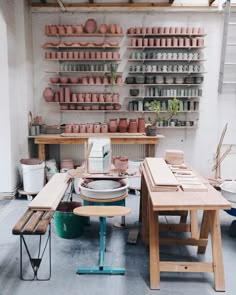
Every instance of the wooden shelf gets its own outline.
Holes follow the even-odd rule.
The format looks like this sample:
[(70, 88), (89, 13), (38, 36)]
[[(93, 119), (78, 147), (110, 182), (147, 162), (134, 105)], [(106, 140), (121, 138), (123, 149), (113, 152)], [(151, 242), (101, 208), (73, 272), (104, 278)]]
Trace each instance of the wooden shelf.
[(178, 47), (170, 46), (129, 46), (126, 48), (131, 49), (184, 49), (188, 50), (195, 49), (202, 49), (207, 47), (204, 46), (176, 46)]
[(153, 61), (164, 62), (203, 62), (207, 60), (205, 59), (128, 59), (128, 61), (133, 62), (144, 62), (148, 61), (153, 62)]
[[(80, 74), (87, 73), (91, 74), (90, 73), (100, 74), (98, 73), (103, 74), (109, 74), (112, 72), (108, 71), (90, 71), (92, 70), (88, 71), (55, 71), (51, 70), (53, 71), (45, 71), (45, 73), (63, 74), (70, 74), (75, 73)], [(123, 73), (121, 72), (116, 72), (116, 74), (120, 75)]]
[(161, 128), (162, 129), (195, 129), (198, 127), (196, 126), (157, 126), (157, 129)]
[(81, 84), (75, 83), (77, 84), (69, 83), (49, 83), (49, 85), (54, 86), (80, 86), (85, 87), (83, 86), (88, 87), (88, 86), (90, 87), (94, 87), (94, 86), (98, 87), (99, 85), (99, 87), (104, 86), (122, 86), (122, 84), (83, 84), (79, 83)]
[[(147, 85), (151, 85), (151, 86), (155, 85), (156, 86), (185, 86), (189, 87), (194, 86), (202, 86), (202, 84), (170, 84), (167, 83), (163, 84), (142, 84), (146, 86)], [(138, 85), (136, 84), (126, 84), (129, 85)], [(139, 85), (141, 85), (140, 83)]]
[(97, 33), (91, 34), (87, 33), (77, 34), (79, 33), (74, 33), (72, 34), (46, 34), (46, 36), (51, 37), (122, 37), (125, 35), (123, 34), (118, 34), (106, 33), (108, 34)]
[(110, 104), (115, 105), (113, 104), (118, 105), (120, 105), (120, 102), (56, 102), (52, 101), (54, 102), (45, 102), (47, 103), (51, 103), (51, 104), (53, 103), (61, 105), (62, 104), (70, 104), (83, 105), (81, 104), (86, 105), (112, 105)]
[(89, 46), (85, 46), (74, 45), (70, 46), (42, 46), (42, 48), (47, 49), (64, 49), (62, 48), (68, 49), (68, 48), (72, 49), (75, 48), (73, 49), (79, 48), (84, 49), (88, 48), (89, 49), (109, 49), (107, 48), (112, 49), (120, 49), (120, 46), (94, 46), (96, 45), (92, 46), (93, 45)]
[(170, 71), (166, 72), (160, 71), (153, 72), (137, 71), (134, 71), (130, 72), (127, 73), (131, 74), (186, 74), (184, 75), (188, 74), (186, 75), (193, 74), (202, 74), (207, 72), (188, 72), (184, 71), (180, 72), (168, 72)]
[(67, 61), (65, 62), (70, 61), (95, 61), (102, 62), (106, 61), (104, 62), (109, 61), (121, 61), (121, 59), (60, 59), (62, 58), (58, 59), (59, 58), (52, 59), (54, 58), (46, 59), (45, 57), (45, 61)]
[[(153, 97), (155, 96), (128, 96), (124, 98), (129, 99), (138, 99), (153, 98), (168, 98), (173, 96), (164, 96), (160, 97), (159, 95), (159, 97), (157, 96)], [(186, 96), (177, 96), (177, 98), (201, 98), (198, 96), (190, 96), (192, 97)]]
[(154, 36), (159, 37), (177, 37), (175, 36), (182, 37), (203, 37), (207, 35), (205, 34), (180, 34), (182, 33), (176, 34), (164, 34), (166, 33), (160, 34), (161, 33), (154, 34), (150, 34), (146, 33), (148, 34), (127, 34), (127, 37), (156, 37)]

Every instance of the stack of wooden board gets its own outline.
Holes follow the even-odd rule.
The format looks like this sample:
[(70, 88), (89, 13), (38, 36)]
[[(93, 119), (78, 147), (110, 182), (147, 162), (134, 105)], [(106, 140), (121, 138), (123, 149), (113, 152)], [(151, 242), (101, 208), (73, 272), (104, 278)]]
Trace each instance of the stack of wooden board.
[(143, 163), (144, 166), (147, 173), (149, 183), (152, 191), (155, 192), (162, 191), (160, 192), (171, 191), (177, 191), (180, 184), (163, 158), (146, 158)]
[(28, 206), (28, 207), (32, 209), (43, 210), (53, 210), (55, 211), (57, 207), (64, 195), (66, 190), (67, 190), (69, 183), (68, 184), (69, 177), (68, 179), (67, 173), (56, 173), (31, 202)]
[(183, 191), (190, 192), (208, 191), (207, 187), (202, 181), (194, 172), (191, 168), (184, 165), (169, 165), (170, 168), (173, 173), (180, 184), (183, 190)]

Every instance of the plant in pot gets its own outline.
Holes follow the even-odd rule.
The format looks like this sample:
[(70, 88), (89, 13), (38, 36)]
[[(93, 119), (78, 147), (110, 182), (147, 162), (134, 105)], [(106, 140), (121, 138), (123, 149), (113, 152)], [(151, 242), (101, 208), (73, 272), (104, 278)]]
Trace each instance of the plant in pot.
[(152, 118), (149, 118), (149, 122), (146, 127), (146, 134), (149, 136), (155, 136), (157, 132), (157, 128), (156, 126), (159, 119), (159, 115), (161, 108), (161, 106), (160, 101), (154, 100), (150, 102), (151, 103), (147, 102), (145, 103), (145, 107), (148, 107), (149, 110), (155, 112), (155, 118), (151, 119)]
[(173, 117), (173, 116), (177, 115), (180, 107), (180, 100), (175, 97), (172, 99), (168, 100), (168, 109), (169, 115), (166, 119), (167, 122), (168, 120), (168, 126), (170, 121)]

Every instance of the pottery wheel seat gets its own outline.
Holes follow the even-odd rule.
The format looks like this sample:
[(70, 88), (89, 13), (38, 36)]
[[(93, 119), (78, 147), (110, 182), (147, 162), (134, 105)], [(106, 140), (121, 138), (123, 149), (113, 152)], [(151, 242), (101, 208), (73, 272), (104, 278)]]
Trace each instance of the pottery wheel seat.
[(131, 210), (130, 208), (119, 206), (83, 206), (73, 209), (73, 213), (77, 215), (89, 217), (91, 216), (95, 217), (99, 217), (100, 221), (100, 240), (99, 261), (99, 265), (95, 267), (85, 268), (79, 268), (77, 271), (78, 274), (125, 274), (125, 268), (113, 268), (108, 266), (104, 266), (105, 245), (106, 237), (106, 217), (125, 216), (129, 214)]

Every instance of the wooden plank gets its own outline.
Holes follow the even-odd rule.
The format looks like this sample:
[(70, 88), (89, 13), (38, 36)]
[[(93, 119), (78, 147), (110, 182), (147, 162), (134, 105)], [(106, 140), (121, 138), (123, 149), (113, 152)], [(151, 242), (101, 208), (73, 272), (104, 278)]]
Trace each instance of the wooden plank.
[(160, 264), (160, 270), (163, 272), (213, 272), (213, 267), (212, 263), (202, 262), (177, 262), (161, 261)]
[(144, 162), (148, 163), (147, 164), (147, 166), (150, 172), (150, 174), (153, 179), (154, 184), (158, 186), (162, 185), (173, 186), (177, 186), (180, 184), (179, 183), (164, 160), (163, 158), (146, 158)]
[(34, 231), (34, 234), (43, 234), (45, 233), (50, 222), (53, 217), (54, 213), (54, 211), (47, 211), (49, 212), (45, 212), (38, 224), (38, 225)]
[(185, 238), (179, 238), (166, 237), (168, 238), (161, 237), (160, 240), (160, 245), (182, 245), (199, 246), (206, 246), (208, 241), (207, 239), (199, 239)]
[[(210, 218), (210, 212), (206, 210), (204, 210), (202, 218), (200, 234), (200, 238), (204, 238), (206, 239), (208, 238)], [(206, 246), (199, 246), (198, 248), (198, 252), (196, 253), (200, 254), (204, 254), (206, 250), (206, 249), (207, 244)]]
[(199, 234), (198, 233), (198, 223), (197, 210), (190, 210), (190, 216), (191, 232), (191, 236), (193, 239), (197, 239)]
[(225, 291), (225, 284), (224, 273), (223, 260), (222, 249), (221, 236), (221, 232), (219, 216), (219, 211), (217, 210), (211, 210), (213, 211), (209, 211), (210, 217), (210, 226), (211, 234), (212, 252), (213, 261), (214, 273), (214, 280), (215, 290), (217, 291), (221, 291), (221, 292)]
[(73, 210), (73, 213), (80, 216), (90, 216), (107, 217), (120, 216), (124, 216), (128, 215), (131, 211), (131, 209), (127, 207), (119, 206), (81, 206), (83, 207), (78, 207)]
[(161, 232), (189, 232), (191, 231), (191, 227), (190, 224), (161, 224), (159, 225), (160, 231)]
[(157, 212), (154, 212), (152, 206), (150, 198), (148, 198), (148, 204), (149, 224), (149, 255), (150, 275), (150, 289), (160, 289), (160, 267), (159, 260), (160, 262), (159, 245), (159, 227), (158, 216)]
[(16, 235), (21, 234), (21, 232), (25, 225), (29, 221), (31, 217), (34, 213), (34, 211), (33, 211), (29, 209), (28, 209), (16, 224), (13, 229), (12, 232), (12, 233)]
[(44, 213), (43, 211), (36, 211), (33, 215), (30, 220), (26, 225), (22, 231), (23, 234), (32, 234), (34, 231), (40, 220)]
[(28, 206), (29, 208), (36, 209), (50, 210), (55, 209), (55, 202), (62, 198), (68, 186), (67, 174), (65, 173), (56, 173), (50, 180), (43, 188), (39, 193), (31, 202)]

